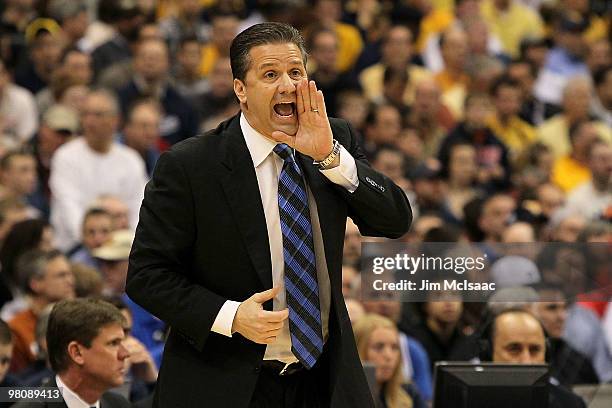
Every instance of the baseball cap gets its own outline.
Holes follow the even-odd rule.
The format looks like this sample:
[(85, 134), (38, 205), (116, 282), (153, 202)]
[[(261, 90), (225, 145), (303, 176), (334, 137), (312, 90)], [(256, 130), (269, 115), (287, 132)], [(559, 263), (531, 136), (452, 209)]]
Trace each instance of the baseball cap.
[(43, 124), (56, 131), (66, 131), (74, 134), (78, 132), (79, 128), (79, 118), (77, 113), (75, 110), (60, 104), (55, 104), (48, 109), (43, 116)]
[(92, 251), (92, 255), (96, 258), (106, 261), (119, 261), (128, 259), (135, 234), (132, 230), (123, 229), (115, 231), (111, 234), (111, 238), (106, 243)]

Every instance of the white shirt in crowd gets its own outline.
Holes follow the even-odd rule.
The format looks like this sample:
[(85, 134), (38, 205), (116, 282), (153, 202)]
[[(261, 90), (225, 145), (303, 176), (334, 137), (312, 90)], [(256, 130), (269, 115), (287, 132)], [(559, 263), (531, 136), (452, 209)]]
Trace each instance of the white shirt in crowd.
[(144, 162), (133, 149), (114, 142), (108, 153), (100, 154), (89, 147), (82, 136), (59, 148), (53, 157), (51, 164), (51, 174), (49, 183), (52, 194), (51, 205), (51, 223), (54, 229), (57, 248), (67, 252), (81, 240), (81, 225), (83, 216), (92, 203), (101, 195), (113, 195), (125, 202), (130, 209), (130, 226), (135, 227), (138, 220), (138, 215), (144, 192), (144, 188), (148, 179)]
[(16, 146), (28, 140), (34, 135), (38, 128), (39, 124), (37, 106), (33, 96), (27, 89), (11, 84), (7, 84), (4, 94), (0, 96), (0, 134), (5, 138), (8, 136), (10, 144)]
[(592, 181), (588, 181), (578, 186), (570, 192), (565, 205), (569, 208), (576, 212), (582, 213), (586, 217), (591, 220), (595, 219), (602, 215), (608, 207), (612, 207), (612, 188), (602, 192), (595, 189)]
[[(277, 143), (263, 136), (249, 125), (245, 117), (241, 115), (240, 122), (241, 128), (254, 165), (264, 211), (270, 246), (273, 286), (282, 288), (273, 300), (273, 311), (283, 310), (287, 307), (284, 286), (284, 268), (283, 243), (278, 204), (278, 182), (284, 161), (272, 151)], [(328, 335), (328, 324), (331, 296), (330, 284), (316, 203), (310, 190), (307, 186), (316, 262), (324, 340)], [(340, 164), (334, 168), (320, 171), (331, 181), (343, 187), (351, 192), (355, 191), (359, 184), (355, 160), (343, 146), (340, 152)], [(288, 321), (286, 321), (275, 343), (268, 345), (264, 356), (264, 360), (278, 360), (287, 363), (298, 361), (291, 351), (291, 344)], [(220, 334), (231, 336), (232, 323), (240, 302), (228, 300), (221, 308), (211, 330)]]

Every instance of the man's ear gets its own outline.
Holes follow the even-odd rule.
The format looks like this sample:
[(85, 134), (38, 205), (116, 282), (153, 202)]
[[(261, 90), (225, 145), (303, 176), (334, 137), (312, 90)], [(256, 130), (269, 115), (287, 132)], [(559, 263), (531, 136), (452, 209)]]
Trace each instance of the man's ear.
[(68, 345), (67, 347), (68, 355), (69, 355), (71, 360), (73, 360), (76, 364), (80, 366), (84, 364), (84, 357), (81, 351), (82, 349), (82, 345), (75, 341), (71, 341)]
[(241, 104), (246, 104), (246, 85), (239, 79), (235, 78), (233, 84), (234, 92)]

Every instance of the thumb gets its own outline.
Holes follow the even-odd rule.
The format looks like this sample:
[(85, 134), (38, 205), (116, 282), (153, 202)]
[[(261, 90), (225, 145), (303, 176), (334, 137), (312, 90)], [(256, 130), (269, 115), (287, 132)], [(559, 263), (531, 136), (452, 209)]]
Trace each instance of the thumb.
[(285, 133), (281, 131), (274, 131), (271, 135), (273, 139), (279, 143), (284, 143), (291, 147), (295, 147), (295, 136), (290, 136)]
[(280, 286), (277, 286), (262, 292), (256, 293), (252, 296), (252, 298), (256, 303), (260, 303), (260, 304), (272, 299), (278, 294), (280, 290)]

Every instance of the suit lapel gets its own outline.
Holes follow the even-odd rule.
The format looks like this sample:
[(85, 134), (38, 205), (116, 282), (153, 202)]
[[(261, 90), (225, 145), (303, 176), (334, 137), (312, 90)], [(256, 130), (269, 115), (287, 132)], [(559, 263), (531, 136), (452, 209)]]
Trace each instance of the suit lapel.
[(240, 127), (239, 115), (232, 119), (223, 135), (225, 141), (222, 162), (225, 173), (222, 177), (221, 182), (227, 198), (253, 265), (265, 289), (272, 288), (271, 259), (269, 241), (262, 202), (254, 166)]

